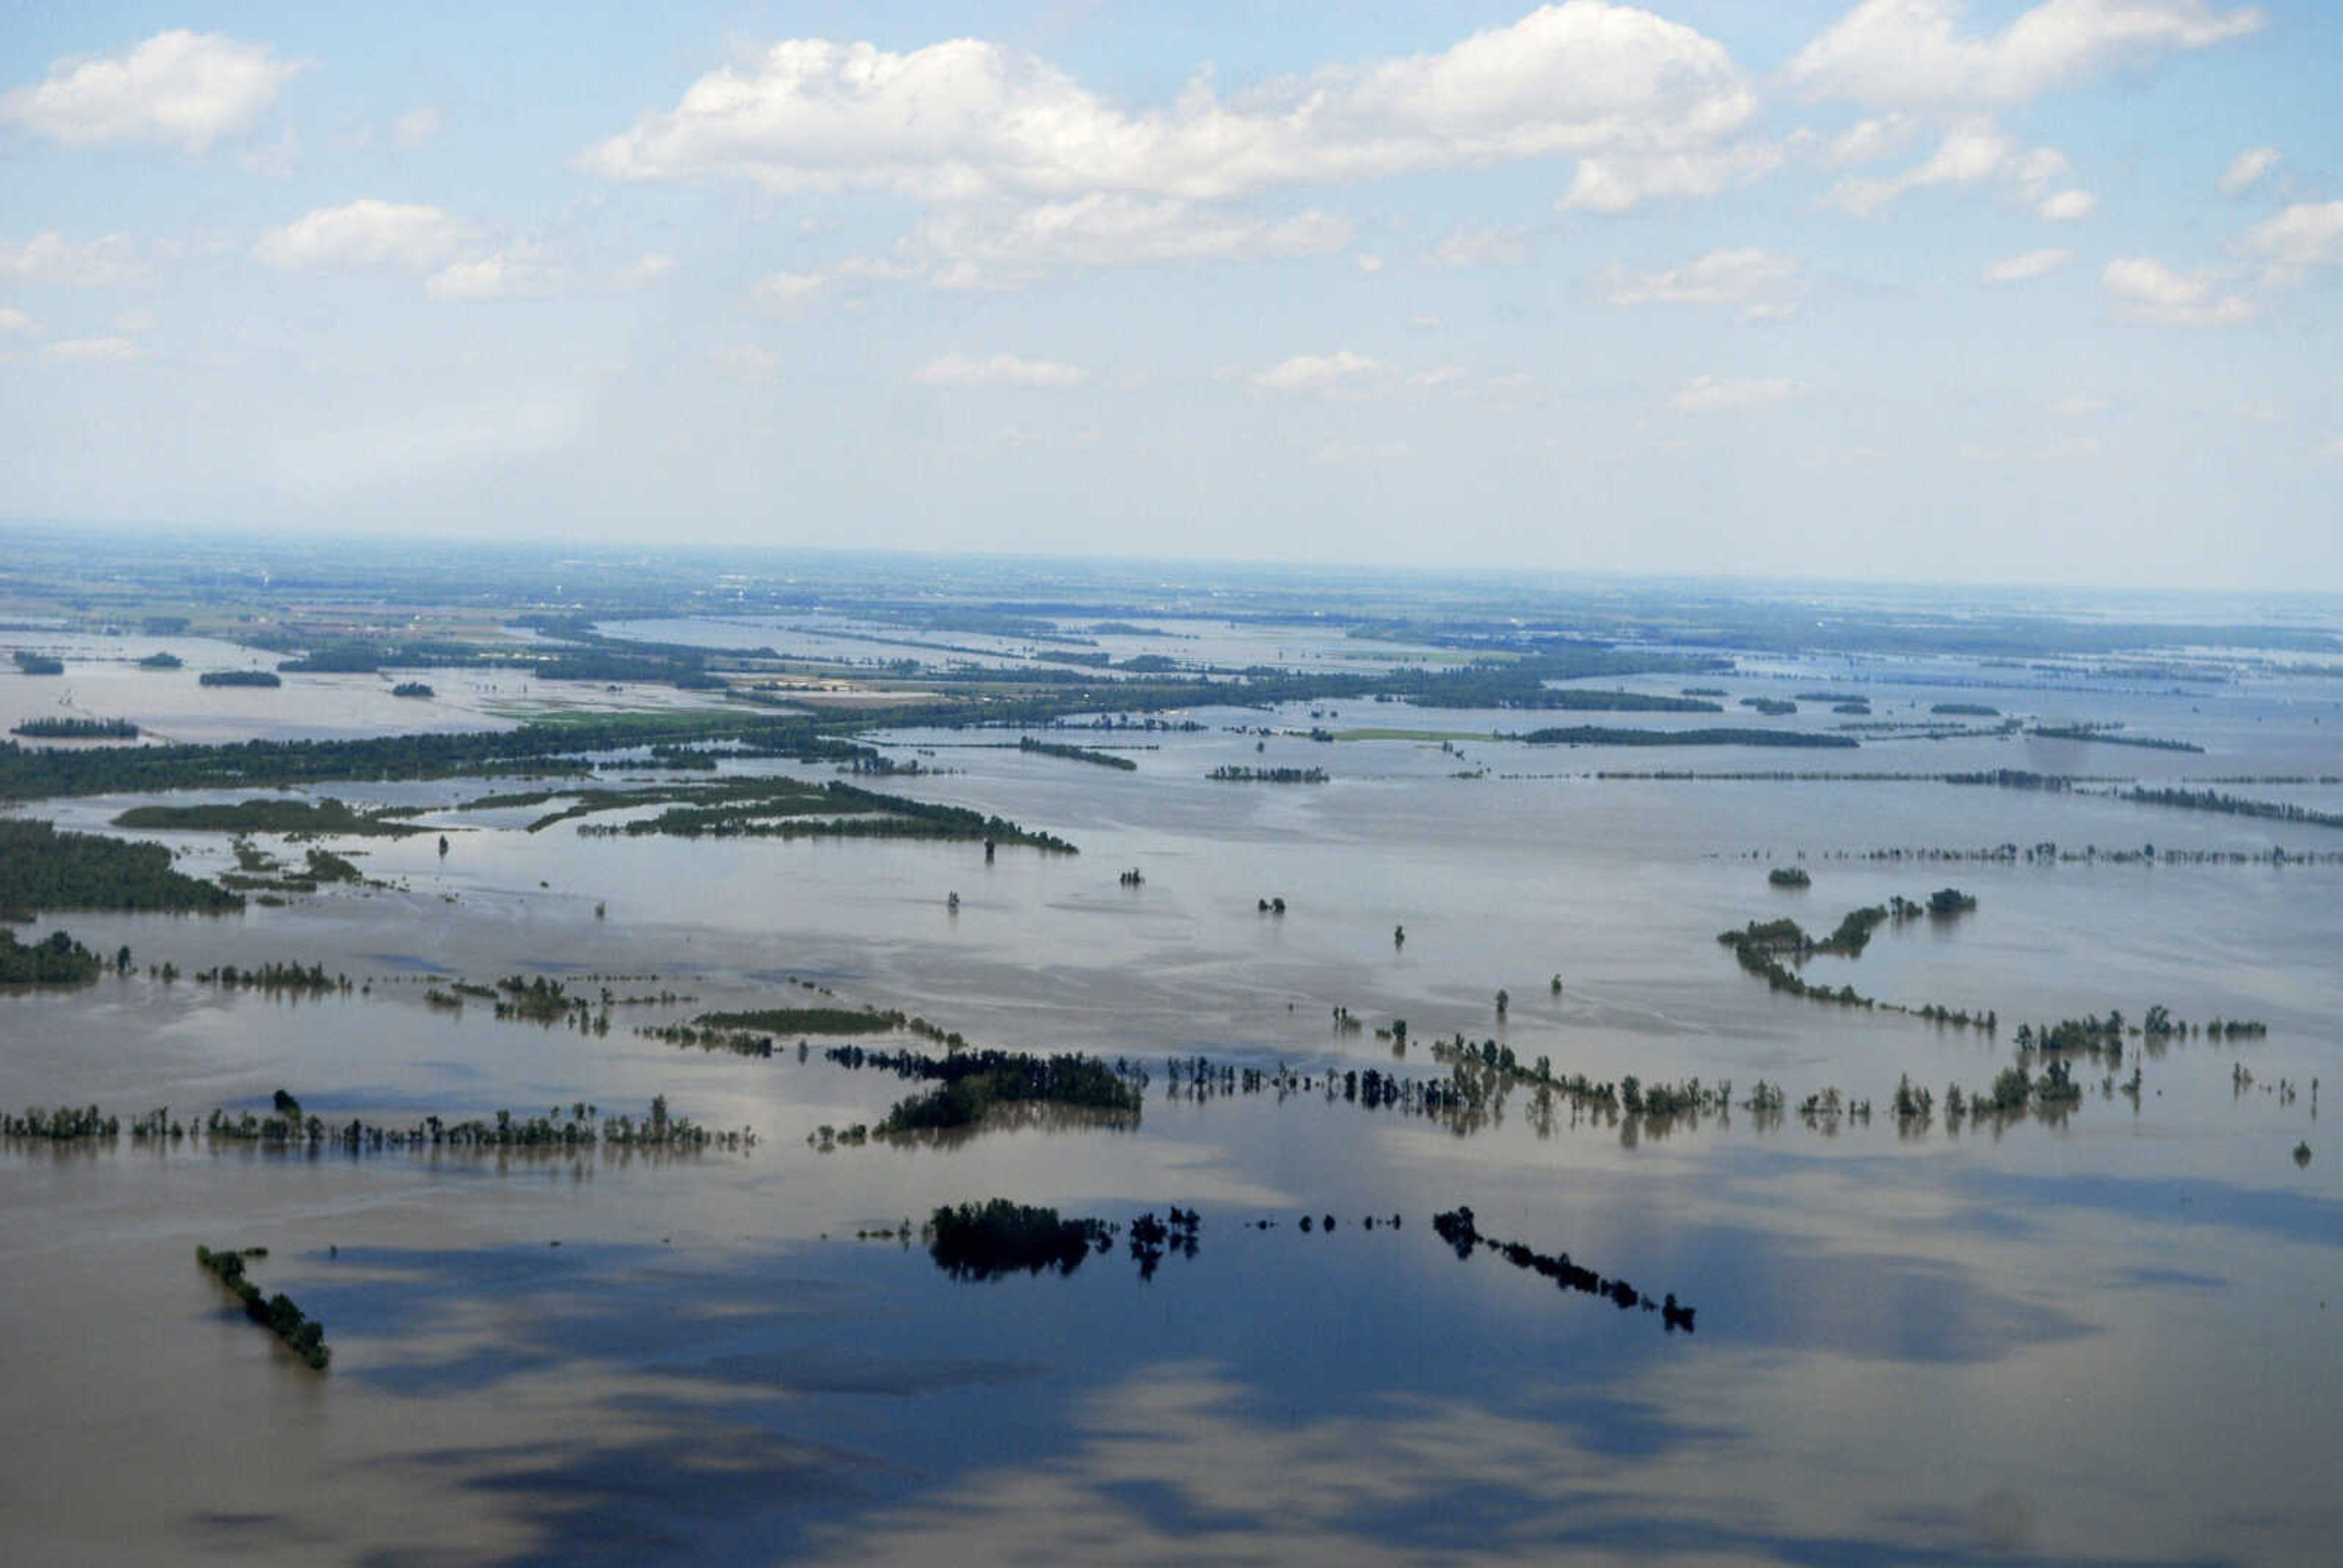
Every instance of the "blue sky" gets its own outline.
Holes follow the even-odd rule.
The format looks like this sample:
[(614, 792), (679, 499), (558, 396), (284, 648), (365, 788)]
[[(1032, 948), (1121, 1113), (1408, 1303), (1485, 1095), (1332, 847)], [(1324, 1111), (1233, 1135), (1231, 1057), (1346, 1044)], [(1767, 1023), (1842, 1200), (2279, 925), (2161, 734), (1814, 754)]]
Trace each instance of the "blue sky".
[(2343, 589), (2343, 410), (2336, 310), (2343, 267), (2343, 17), (2307, 0), (1870, 0), (1858, 4), (1576, 1), (1557, 6), (664, 5), (287, 7), (8, 6), (0, 46), (0, 518), (535, 537), (1940, 579)]

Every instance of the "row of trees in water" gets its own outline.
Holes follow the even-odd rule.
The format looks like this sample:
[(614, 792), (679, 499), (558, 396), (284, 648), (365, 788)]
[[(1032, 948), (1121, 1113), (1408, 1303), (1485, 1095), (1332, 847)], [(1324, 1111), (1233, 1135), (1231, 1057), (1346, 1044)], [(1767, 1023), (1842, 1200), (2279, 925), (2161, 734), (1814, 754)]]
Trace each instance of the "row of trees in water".
[(141, 731), (137, 724), (126, 719), (72, 717), (39, 717), (22, 721), (11, 729), (11, 734), (30, 739), (136, 739)]
[(1796, 749), (1856, 749), (1860, 743), (1852, 737), (1800, 730), (1718, 727), (1670, 730), (1584, 725), (1535, 729), (1514, 737), (1499, 736), (1535, 746), (1671, 747), (1732, 746)]
[(1553, 1281), (1561, 1289), (1608, 1300), (1623, 1312), (1637, 1308), (1660, 1314), (1666, 1332), (1694, 1331), (1695, 1309), (1679, 1303), (1672, 1292), (1657, 1302), (1622, 1278), (1607, 1278), (1574, 1262), (1567, 1252), (1545, 1255), (1518, 1241), (1504, 1241), (1480, 1232), (1473, 1209), (1463, 1206), (1433, 1215), (1434, 1232), (1453, 1250), (1460, 1261), (1468, 1260), (1478, 1248), (1495, 1252), (1515, 1266)]
[(226, 832), (236, 834), (264, 833), (400, 838), (428, 831), (407, 820), (421, 808), (387, 808), (363, 811), (330, 796), (314, 800), (299, 799), (252, 799), (238, 802), (170, 806), (153, 804), (131, 808), (114, 819), (116, 826), (136, 829)]
[[(356, 1153), (397, 1151), (582, 1151), (599, 1147), (688, 1152), (746, 1151), (757, 1142), (751, 1130), (717, 1130), (672, 1112), (664, 1096), (656, 1096), (644, 1116), (605, 1115), (594, 1105), (584, 1101), (530, 1116), (502, 1109), (487, 1117), (450, 1117), (434, 1113), (403, 1128), (353, 1120), (344, 1124), (306, 1111), (297, 1098), (280, 1088), (266, 1113), (214, 1108), (204, 1118), (176, 1119), (166, 1106), (135, 1115), (126, 1128), (135, 1144), (175, 1144), (188, 1141), (296, 1151)], [(91, 1107), (28, 1108), (21, 1113), (0, 1112), (0, 1137), (57, 1142), (113, 1141), (126, 1130), (120, 1117)]]
[(1830, 935), (1817, 940), (1791, 917), (1749, 921), (1745, 927), (1719, 933), (1717, 942), (1731, 949), (1742, 970), (1766, 981), (1770, 990), (1838, 1005), (1907, 1012), (1960, 1028), (1977, 1027), (1990, 1033), (1997, 1028), (1997, 1013), (1992, 1010), (1975, 1012), (1930, 1003), (1917, 1008), (1879, 1001), (1856, 991), (1848, 981), (1836, 988), (1811, 983), (1794, 967), (1818, 954), (1859, 958), (1878, 926), (1891, 922), (1900, 925), (1924, 915), (1945, 920), (1975, 910), (1976, 898), (1952, 887), (1932, 892), (1924, 903), (1895, 896), (1885, 905), (1861, 907), (1848, 912)]
[(1046, 742), (1026, 737), (1020, 739), (1019, 749), (1025, 754), (1045, 756), (1128, 771), (1136, 771), (1138, 765), (1135, 760), (1127, 757), (1094, 749), (1067, 744)]
[(997, 1107), (1039, 1104), (1136, 1121), (1141, 1112), (1145, 1074), (1125, 1060), (1111, 1061), (1081, 1053), (1050, 1055), (988, 1049), (932, 1056), (912, 1051), (883, 1052), (850, 1045), (826, 1050), (824, 1058), (849, 1070), (873, 1068), (936, 1084), (934, 1090), (897, 1101), (873, 1131), (880, 1136), (977, 1127)]
[(2107, 744), (2176, 752), (2202, 754), (2207, 749), (2193, 742), (2120, 733), (2120, 725), (2078, 723), (2065, 725), (2036, 725), (2027, 729), (2025, 733), (2031, 738), (2087, 743)]
[(71, 986), (93, 982), (104, 970), (104, 961), (61, 929), (35, 943), (20, 943), (13, 932), (0, 928), (0, 986)]
[(588, 836), (631, 836), (910, 839), (1020, 844), (1054, 853), (1077, 854), (1076, 845), (1046, 831), (1030, 830), (1009, 819), (964, 808), (869, 790), (837, 779), (817, 787), (789, 779), (724, 780), (726, 794), (714, 804), (673, 806), (658, 815), (615, 825), (583, 824), (578, 831)]
[(323, 1323), (307, 1317), (288, 1296), (280, 1292), (264, 1299), (260, 1288), (246, 1275), (246, 1258), (266, 1257), (266, 1249), (215, 1250), (200, 1244), (196, 1249), (198, 1262), (237, 1298), (249, 1320), (269, 1329), (294, 1355), (314, 1370), (325, 1371), (332, 1359), (330, 1348), (325, 1343)]
[(1330, 775), (1322, 768), (1270, 767), (1261, 768), (1248, 766), (1222, 765), (1212, 769), (1206, 777), (1212, 781), (1282, 784), (1322, 784), (1329, 781)]

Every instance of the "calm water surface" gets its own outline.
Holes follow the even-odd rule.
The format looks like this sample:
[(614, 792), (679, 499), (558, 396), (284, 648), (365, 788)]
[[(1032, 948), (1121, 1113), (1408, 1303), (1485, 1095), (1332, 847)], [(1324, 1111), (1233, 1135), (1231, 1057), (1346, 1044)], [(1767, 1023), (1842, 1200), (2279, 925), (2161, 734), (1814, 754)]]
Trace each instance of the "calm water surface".
[[(2342, 1528), (2343, 1165), (2312, 1105), (2343, 1083), (2343, 865), (1892, 863), (1840, 854), (2010, 843), (2234, 852), (2343, 850), (2343, 831), (1943, 784), (1601, 780), (1603, 769), (1922, 771), (2010, 767), (2146, 778), (2338, 773), (2331, 698), (2272, 691), (1983, 696), (2011, 712), (2106, 720), (2205, 743), (2205, 756), (2013, 739), (1900, 743), (1843, 752), (1534, 749), (1480, 738), (1527, 727), (1521, 714), (1200, 712), (1202, 732), (1060, 737), (1132, 749), (1132, 774), (978, 746), (977, 731), (898, 737), (941, 774), (894, 785), (1066, 835), (1080, 857), (949, 845), (592, 839), (458, 807), (476, 785), (334, 789), (351, 800), (429, 804), (450, 837), (336, 843), (387, 884), (220, 920), (75, 916), (53, 924), (187, 970), (295, 958), (348, 973), (367, 992), (297, 1002), (141, 978), (0, 1001), (0, 1102), (260, 1109), (281, 1085), (329, 1121), (649, 1103), (759, 1134), (747, 1153), (528, 1158), (26, 1147), (0, 1149), (12, 1422), (0, 1478), (0, 1532), (20, 1562), (970, 1561), (2323, 1562)], [(632, 1032), (713, 1007), (788, 1001), (792, 976), (962, 1030), (976, 1042), (1143, 1056), (1156, 1079), (1137, 1130), (1060, 1120), (940, 1143), (816, 1150), (816, 1130), (876, 1121), (904, 1085), (780, 1050), (770, 1061), (678, 1050)], [(1459, 1031), (1594, 1076), (1840, 1089), (1875, 1106), (1868, 1122), (1732, 1114), (1663, 1129), (1537, 1111), (1522, 1093), (1470, 1132), (1312, 1092), (1192, 1101), (1167, 1097), (1163, 1056), (1434, 1077), (1426, 1040)], [(1979, 1090), (2009, 1060), (2015, 1023), (2162, 1003), (2184, 1018), (2258, 1017), (2266, 1040), (2176, 1042), (2144, 1058), (2138, 1105), (2099, 1083), (2066, 1119), (1900, 1131), (1886, 1105), (1898, 1079)], [(1069, 1275), (957, 1283), (887, 1231), (944, 1203), (997, 1195), (1118, 1221), (1174, 1202), (1203, 1212), (1200, 1248), (1145, 1278), (1120, 1250)], [(1976, 914), (1880, 931), (1863, 958), (1809, 966), (1881, 999), (1998, 1010), (1999, 1037), (1770, 995), (1714, 941), (1720, 930), (1787, 911), (1819, 931), (1851, 908), (1952, 883), (1978, 896)], [(519, 972), (694, 1000), (620, 1009), (607, 1037), (427, 1009), (427, 978)], [(327, 1322), (335, 1370), (318, 1379), (239, 1321), (188, 1256), (196, 1242), (269, 1247), (254, 1274)], [(1431, 1216), (1463, 1202), (1484, 1230), (1696, 1306), (1692, 1335), (1437, 1240)], [(1433, 741), (1242, 736), (1312, 726), (1453, 730), (1463, 759)], [(1220, 764), (1326, 767), (1323, 787), (1212, 784)], [(1410, 1025), (1413, 1047), (1333, 1029), (1334, 1008)], [(1805, 853), (1813, 888), (1770, 890), (1764, 868)], [(1875, 706), (1946, 699), (1941, 688), (1878, 682)], [(52, 813), (93, 827), (129, 802), (88, 799)], [(217, 838), (184, 835), (195, 869), (227, 863)]]

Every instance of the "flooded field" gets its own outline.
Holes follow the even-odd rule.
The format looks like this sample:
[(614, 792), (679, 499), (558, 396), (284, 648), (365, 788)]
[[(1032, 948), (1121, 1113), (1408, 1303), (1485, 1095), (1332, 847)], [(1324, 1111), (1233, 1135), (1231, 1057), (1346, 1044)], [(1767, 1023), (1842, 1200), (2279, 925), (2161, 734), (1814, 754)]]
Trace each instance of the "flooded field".
[[(2167, 785), (2338, 811), (2343, 693), (2324, 676), (2227, 667), (2219, 680), (1992, 668), (1975, 659), (1750, 656), (1726, 675), (1646, 674), (1592, 684), (1659, 696), (1714, 686), (1726, 717), (1429, 707), (1349, 699), (1170, 710), (1151, 729), (876, 729), (888, 791), (1047, 829), (1079, 855), (1003, 842), (580, 834), (649, 808), (529, 827), (585, 786), (548, 778), (543, 804), (465, 809), (518, 782), (444, 779), (62, 798), (22, 809), (90, 832), (137, 803), (322, 798), (406, 809), (414, 835), (324, 839), (368, 879), (218, 917), (59, 911), (19, 930), (134, 958), (85, 987), (0, 995), (0, 1106), (266, 1114), (279, 1089), (328, 1126), (667, 1108), (709, 1129), (754, 1131), (741, 1149), (379, 1149), (120, 1139), (0, 1144), (0, 1231), (16, 1400), (0, 1493), (9, 1556), (27, 1561), (1523, 1561), (2306, 1563), (2343, 1524), (2331, 1478), (2343, 1462), (2343, 1155), (2323, 1134), (2319, 1094), (2343, 1092), (2343, 829), (2127, 799)], [(951, 1134), (858, 1140), (915, 1085), (780, 1037), (769, 1057), (679, 1046), (645, 1033), (720, 1010), (820, 1005), (900, 1010), (984, 1047), (1120, 1058), (1147, 1075), (1137, 1121), (1041, 1110)], [(291, 677), (233, 708), (142, 696), (141, 638), (92, 637), (64, 650), (77, 704), (186, 739), (486, 727), (517, 719), (477, 670), (429, 673), (433, 703), (373, 696), (379, 676)], [(999, 1196), (1123, 1228), (1071, 1271), (958, 1280), (932, 1261), (920, 1231), (936, 1209)], [(1446, 1080), (1457, 1042), (1595, 1081), (1724, 1089), (1705, 1109), (1661, 1116), (1543, 1092), (1525, 1071), (1469, 1116), (1371, 1103), (1363, 1079)], [(1769, 990), (1717, 935), (1787, 915), (1821, 938), (1849, 911), (1955, 887), (1975, 909), (1882, 924), (1857, 957), (1815, 952), (1798, 972), (1882, 1005), (1851, 1007)], [(2137, 1034), (2074, 1064), (2075, 1096), (1983, 1114), (2021, 1027), (2161, 1009), (2185, 1023), (2251, 1020), (2251, 1036)], [(1877, 720), (1982, 730), (1814, 749), (1524, 744), (1536, 727), (1716, 724), (1831, 733), (1851, 680)], [(321, 1377), (277, 1348), (193, 1262), (196, 1245), (267, 1248), (251, 1272), (325, 1323), (334, 1363)], [(1346, 663), (1342, 638), (1162, 618), (1111, 656)], [(1632, 1285), (1622, 1303), (1443, 1239), (1433, 1218), (1463, 1206), (1483, 1233)], [(657, 643), (839, 654), (790, 647), (785, 618), (628, 625)], [(502, 977), (555, 977), (590, 1007), (547, 1024), (495, 1016)], [(225, 987), (200, 975), (281, 960), (350, 980), (311, 995)], [(1199, 1214), (1194, 1250), (1139, 1258), (1135, 1221), (1175, 1206)], [(227, 834), (159, 829), (188, 873), (234, 871)], [(735, 756), (710, 778), (835, 778), (830, 764)], [(2031, 736), (2028, 729), (2115, 725), (2199, 751)], [(35, 716), (59, 679), (8, 675), (0, 710)], [(1017, 749), (1022, 734), (1127, 759), (1127, 770)], [(2074, 779), (2064, 791), (1946, 780), (1999, 769)], [(1322, 783), (1214, 780), (1242, 768), (1323, 771)], [(263, 832), (253, 847), (297, 861), (307, 844)], [(904, 1030), (856, 1043), (933, 1049)], [(1172, 1060), (1213, 1062), (1208, 1091)], [(1899, 1116), (1899, 1081), (1932, 1103)]]

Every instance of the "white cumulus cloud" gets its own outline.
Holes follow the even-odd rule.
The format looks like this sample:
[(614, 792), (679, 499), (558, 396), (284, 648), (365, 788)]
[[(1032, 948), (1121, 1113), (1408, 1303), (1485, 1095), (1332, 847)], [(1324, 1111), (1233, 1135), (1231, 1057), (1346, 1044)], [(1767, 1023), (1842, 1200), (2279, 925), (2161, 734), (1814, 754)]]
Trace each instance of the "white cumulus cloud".
[(1895, 112), (1862, 120), (1832, 140), (1826, 156), (1831, 165), (1839, 166), (1880, 161), (1901, 152), (1923, 126), (1920, 117), (1907, 113)]
[(2086, 193), (2073, 192), (2049, 197), (2048, 187), (2070, 170), (2064, 155), (2050, 147), (2026, 148), (1989, 119), (1974, 119), (1954, 126), (1931, 156), (1893, 176), (1850, 176), (1838, 181), (1830, 191), (1830, 201), (1855, 216), (1874, 216), (1896, 198), (1911, 191), (1937, 186), (1971, 186), (1991, 183), (2009, 186), (2043, 206), (2045, 216), (2084, 216), (2097, 202)]
[(1175, 265), (1215, 261), (1258, 261), (1334, 254), (1348, 246), (1354, 234), (1350, 219), (1313, 209), (1283, 217), (1258, 217), (1222, 206), (1175, 198), (1149, 198), (1117, 193), (1092, 193), (1069, 200), (1015, 206), (991, 203), (941, 208), (920, 221), (902, 250), (931, 267), (930, 281), (950, 288), (1023, 283), (1052, 267)]
[(2343, 266), (2343, 200), (2317, 204), (2296, 204), (2247, 231), (2245, 248), (2266, 262), (2268, 281), (2276, 284), (2292, 283), (2314, 268)]
[(1452, 234), (1423, 258), (1433, 265), (1453, 268), (1521, 265), (1528, 259), (1527, 246), (1518, 234), (1500, 229), (1478, 229)]
[(673, 110), (653, 113), (581, 155), (587, 168), (622, 180), (745, 178), (775, 192), (879, 187), (951, 202), (1001, 194), (1058, 198), (1102, 190), (1210, 201), (1297, 182), (1359, 179), (1510, 159), (1702, 145), (1738, 130), (1755, 111), (1755, 93), (1721, 43), (1645, 11), (1597, 0), (1570, 0), (1469, 37), (1444, 51), (1355, 65), (1332, 65), (1224, 100), (1204, 76), (1192, 80), (1169, 109), (1126, 110), (1110, 103), (1050, 62), (980, 39), (956, 39), (905, 53), (819, 39), (790, 39), (694, 82)]
[(1247, 384), (1261, 392), (1327, 397), (1356, 397), (1369, 396), (1393, 384), (1399, 378), (1396, 367), (1383, 360), (1346, 349), (1322, 355), (1299, 354), (1247, 376)]
[(2221, 293), (2219, 275), (2207, 270), (2181, 275), (2155, 258), (2140, 257), (2112, 260), (2102, 273), (2102, 287), (2116, 302), (2118, 312), (2127, 319), (2163, 325), (2195, 327), (2223, 327), (2237, 325), (2253, 318), (2258, 310), (2251, 300), (2239, 295)]
[(1807, 389), (1805, 383), (1782, 377), (1735, 378), (1704, 374), (1684, 384), (1667, 400), (1670, 407), (1680, 413), (1704, 413), (1755, 409), (1777, 406), (1798, 397)]
[(487, 300), (543, 297), (558, 291), (564, 283), (563, 273), (540, 246), (522, 242), (473, 259), (452, 262), (427, 279), (424, 291), (433, 298), (482, 301)]
[(437, 207), (366, 198), (339, 206), (317, 209), (263, 237), (254, 250), (255, 258), (279, 270), (337, 271), (386, 266), (424, 272), (442, 264), (476, 236), (470, 226)]
[(1003, 387), (1060, 389), (1079, 386), (1090, 378), (1090, 371), (1067, 363), (1023, 358), (1005, 352), (980, 358), (953, 351), (914, 371), (913, 380), (922, 385), (945, 387)]
[(0, 334), (19, 335), (35, 335), (39, 329), (36, 323), (22, 310), (13, 307), (0, 307)]
[(721, 344), (709, 351), (709, 360), (721, 371), (755, 383), (767, 384), (774, 380), (778, 373), (779, 355), (771, 348), (753, 343)]
[(119, 364), (133, 361), (138, 357), (138, 347), (128, 338), (117, 336), (60, 340), (48, 346), (45, 352), (53, 359), (63, 362), (85, 364)]
[(1800, 265), (1795, 258), (1770, 254), (1756, 247), (1718, 249), (1680, 267), (1641, 273), (1614, 269), (1604, 277), (1606, 297), (1614, 306), (1665, 305), (1737, 308), (1746, 319), (1776, 318), (1795, 308), (1791, 296), (1799, 280)]
[(2079, 189), (2070, 188), (2056, 193), (2043, 199), (2036, 207), (2039, 216), (2054, 221), (2073, 221), (2089, 216), (2097, 207), (2097, 196), (2092, 193)]
[(1789, 84), (1805, 96), (1907, 106), (1959, 103), (2013, 103), (2087, 81), (2116, 66), (2177, 51), (2205, 48), (2257, 32), (2267, 20), (2258, 5), (2217, 6), (2202, 0), (2044, 0), (2016, 17), (1996, 35), (1966, 30), (1962, 0), (1865, 0), (1797, 53), (1785, 71)]
[(393, 125), (393, 136), (401, 147), (416, 147), (439, 135), (445, 125), (444, 114), (437, 106), (427, 105), (416, 108), (399, 116)]
[(1788, 159), (1787, 146), (1754, 140), (1668, 151), (1634, 151), (1594, 154), (1580, 157), (1571, 186), (1558, 204), (1564, 209), (1616, 215), (1652, 200), (1706, 198), (1759, 179), (1779, 168)]
[(268, 45), (175, 28), (153, 35), (121, 54), (56, 61), (43, 81), (0, 94), (0, 121), (14, 122), (58, 143), (90, 144), (135, 140), (175, 141), (192, 155), (204, 152), (216, 140), (245, 129), (266, 109), (301, 65), (277, 57)]
[(88, 287), (112, 286), (145, 281), (150, 275), (149, 267), (140, 259), (136, 243), (125, 236), (116, 235), (87, 242), (74, 242), (51, 230), (17, 243), (0, 242), (0, 275), (31, 284)]
[(2247, 149), (2237, 154), (2216, 182), (2222, 194), (2236, 195), (2245, 192), (2258, 183), (2280, 160), (2281, 156), (2278, 148), (2266, 146)]
[(2044, 248), (2026, 253), (1989, 265), (1982, 274), (1983, 280), (1989, 283), (2005, 284), (2032, 280), (2061, 267), (2073, 259), (2072, 252), (2058, 248)]

